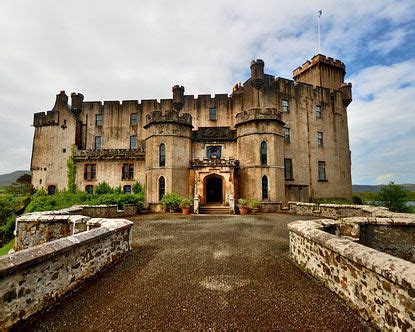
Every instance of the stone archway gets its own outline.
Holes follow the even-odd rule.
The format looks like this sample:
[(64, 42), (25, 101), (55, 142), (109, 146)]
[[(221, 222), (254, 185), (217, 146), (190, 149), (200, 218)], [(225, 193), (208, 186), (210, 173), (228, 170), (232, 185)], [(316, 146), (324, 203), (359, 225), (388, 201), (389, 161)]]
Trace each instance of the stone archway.
[(215, 174), (212, 174), (204, 178), (204, 193), (206, 204), (223, 204), (224, 202), (224, 193), (223, 195), (224, 188), (223, 177), (219, 175)]

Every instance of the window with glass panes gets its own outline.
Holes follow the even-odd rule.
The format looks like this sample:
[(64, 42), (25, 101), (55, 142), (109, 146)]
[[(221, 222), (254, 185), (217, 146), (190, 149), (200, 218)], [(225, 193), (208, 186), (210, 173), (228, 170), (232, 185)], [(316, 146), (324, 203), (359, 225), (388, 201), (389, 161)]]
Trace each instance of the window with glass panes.
[(323, 132), (319, 131), (317, 133), (317, 142), (319, 146), (323, 146)]
[(125, 180), (130, 180), (134, 179), (134, 164), (130, 163), (124, 163), (122, 167), (122, 179)]
[(137, 125), (138, 123), (138, 114), (136, 113), (131, 113), (130, 116), (130, 125)]
[(293, 172), (292, 163), (292, 159), (284, 159), (284, 172), (285, 180), (292, 180), (293, 178)]
[(322, 109), (321, 105), (316, 105), (315, 108), (315, 114), (317, 118), (321, 118), (322, 116)]
[(85, 164), (84, 167), (84, 179), (87, 180), (92, 180), (96, 179), (96, 164)]
[(96, 122), (96, 126), (102, 126), (103, 124), (103, 114), (96, 114), (96, 119), (95, 117)]
[(289, 143), (290, 141), (290, 128), (283, 127), (285, 128), (283, 128), (284, 132), (284, 142), (285, 142)]
[(136, 135), (132, 135), (131, 137), (130, 135), (130, 149), (133, 150), (137, 150), (138, 147), (137, 142), (137, 137)]
[(95, 136), (95, 150), (101, 150), (102, 148), (102, 136)]
[(318, 161), (318, 176), (320, 181), (324, 181), (327, 180), (326, 173), (326, 165), (325, 161)]
[(217, 120), (217, 111), (215, 107), (211, 107), (213, 108), (209, 108), (209, 120), (213, 121)]
[(289, 101), (285, 99), (283, 99), (282, 102), (282, 111), (285, 113), (289, 113)]

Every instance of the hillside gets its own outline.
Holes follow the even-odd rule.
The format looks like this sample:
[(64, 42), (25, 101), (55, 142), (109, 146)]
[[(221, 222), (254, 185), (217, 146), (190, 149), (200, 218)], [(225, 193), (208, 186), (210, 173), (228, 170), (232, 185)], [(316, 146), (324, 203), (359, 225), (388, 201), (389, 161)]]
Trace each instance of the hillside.
[[(354, 185), (353, 184), (352, 189), (354, 193), (363, 192), (379, 192), (382, 187), (386, 185)], [(415, 192), (415, 184), (398, 184), (401, 186), (405, 188), (406, 190)]]
[(22, 170), (18, 170), (20, 171), (15, 171), (11, 173), (5, 174), (1, 174), (0, 177), (0, 187), (8, 186), (9, 185), (14, 182), (21, 176), (25, 174), (30, 174), (30, 171)]

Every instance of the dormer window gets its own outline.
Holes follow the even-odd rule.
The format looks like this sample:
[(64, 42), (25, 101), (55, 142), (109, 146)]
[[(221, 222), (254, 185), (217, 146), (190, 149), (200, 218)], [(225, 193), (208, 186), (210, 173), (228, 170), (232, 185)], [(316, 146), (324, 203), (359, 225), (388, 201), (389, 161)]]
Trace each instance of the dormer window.
[(211, 107), (210, 109), (209, 107), (209, 120), (212, 121), (216, 121), (217, 119), (217, 111), (215, 107)]

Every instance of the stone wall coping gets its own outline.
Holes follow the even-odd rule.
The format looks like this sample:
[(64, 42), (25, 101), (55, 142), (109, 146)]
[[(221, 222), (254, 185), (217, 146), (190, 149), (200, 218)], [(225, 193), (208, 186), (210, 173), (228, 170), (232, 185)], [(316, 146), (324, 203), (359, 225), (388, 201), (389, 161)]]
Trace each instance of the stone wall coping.
[(340, 223), (350, 223), (362, 225), (376, 225), (399, 226), (408, 226), (410, 225), (415, 227), (415, 214), (413, 218), (402, 218), (398, 217), (398, 218), (375, 217), (354, 217), (342, 218), (340, 219)]
[(132, 226), (133, 222), (123, 219), (105, 219), (100, 223), (101, 227), (96, 228), (52, 241), (48, 242), (4, 256), (0, 257), (0, 278), (4, 277), (17, 271), (45, 261), (65, 252), (70, 251), (79, 246), (82, 246), (88, 243), (107, 236), (117, 231), (119, 231)]
[(17, 219), (18, 222), (38, 222), (47, 223), (60, 221), (73, 223), (77, 223), (84, 222), (90, 219), (91, 218), (86, 216), (80, 215), (52, 215), (45, 213), (34, 213), (32, 214), (26, 214), (19, 217)]
[(414, 293), (415, 291), (415, 264), (354, 242), (346, 238), (337, 236), (323, 231), (324, 223), (332, 223), (333, 219), (311, 220), (296, 221), (288, 224), (288, 229), (295, 233), (319, 244), (352, 261), (361, 266), (381, 275), (388, 280), (398, 284)]

